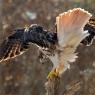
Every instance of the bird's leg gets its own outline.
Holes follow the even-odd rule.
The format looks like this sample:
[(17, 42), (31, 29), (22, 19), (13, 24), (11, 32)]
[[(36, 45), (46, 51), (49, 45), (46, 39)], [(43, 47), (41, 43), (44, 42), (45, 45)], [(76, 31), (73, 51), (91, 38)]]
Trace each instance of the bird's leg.
[(58, 72), (57, 73), (55, 68), (54, 70), (49, 73), (47, 81), (45, 84), (46, 90), (46, 92), (47, 90), (46, 95), (59, 95), (60, 83), (60, 78)]

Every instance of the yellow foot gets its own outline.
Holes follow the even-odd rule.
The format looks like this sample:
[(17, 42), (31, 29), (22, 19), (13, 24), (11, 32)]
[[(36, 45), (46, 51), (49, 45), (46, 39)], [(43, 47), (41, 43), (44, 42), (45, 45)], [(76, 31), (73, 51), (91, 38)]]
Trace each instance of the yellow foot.
[(49, 73), (47, 78), (50, 79), (57, 77), (59, 77), (59, 73), (55, 71), (52, 71)]

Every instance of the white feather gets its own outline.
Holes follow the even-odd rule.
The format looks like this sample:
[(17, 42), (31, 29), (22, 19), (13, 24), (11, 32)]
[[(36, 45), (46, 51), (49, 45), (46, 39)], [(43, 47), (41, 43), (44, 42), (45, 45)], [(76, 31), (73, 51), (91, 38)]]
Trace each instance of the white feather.
[(88, 37), (88, 33), (83, 31), (84, 25), (87, 23), (91, 16), (91, 14), (86, 11), (83, 11), (85, 10), (79, 8), (75, 8), (75, 9), (69, 11), (61, 14), (57, 17), (56, 16), (57, 31), (58, 40), (59, 44), (61, 47), (65, 47), (69, 45), (72, 46), (70, 45), (76, 46), (76, 44), (78, 45), (82, 39), (86, 37), (87, 35)]
[(56, 67), (56, 62), (55, 63), (53, 60), (54, 66), (57, 72), (61, 74), (63, 72), (69, 67), (69, 62), (74, 62), (77, 57), (77, 54), (75, 52), (76, 49), (80, 43), (85, 37), (89, 35), (87, 31), (83, 31), (83, 29), (86, 23), (87, 23), (91, 16), (91, 14), (84, 10), (80, 8), (76, 8), (72, 10), (70, 10), (67, 12), (61, 14), (56, 18), (57, 30), (57, 34), (59, 47), (57, 48), (61, 48), (62, 52), (59, 54), (57, 55), (59, 56), (57, 60), (60, 60), (58, 61), (57, 62), (59, 62), (57, 66)]

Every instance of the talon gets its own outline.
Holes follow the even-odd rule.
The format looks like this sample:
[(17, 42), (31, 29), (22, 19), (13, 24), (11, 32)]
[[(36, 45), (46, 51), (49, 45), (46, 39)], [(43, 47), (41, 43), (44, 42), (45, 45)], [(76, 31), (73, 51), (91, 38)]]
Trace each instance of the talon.
[(50, 79), (57, 77), (59, 77), (59, 73), (55, 71), (51, 71), (48, 75), (47, 78)]

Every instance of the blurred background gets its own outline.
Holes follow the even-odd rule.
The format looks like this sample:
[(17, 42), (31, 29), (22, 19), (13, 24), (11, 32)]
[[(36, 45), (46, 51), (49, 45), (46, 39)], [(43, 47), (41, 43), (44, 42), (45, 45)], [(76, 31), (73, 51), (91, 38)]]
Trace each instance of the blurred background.
[[(34, 23), (42, 25), (45, 29), (47, 29), (51, 31), (53, 31), (55, 27), (55, 19), (58, 14), (68, 10), (76, 7), (80, 7), (85, 9), (92, 13), (94, 16), (95, 14), (95, 0), (0, 0), (0, 44), (8, 35), (12, 34), (14, 29), (21, 27), (28, 26)], [(45, 95), (46, 90), (44, 84), (47, 80), (47, 76), (52, 67), (52, 64), (49, 59), (46, 59), (44, 63), (42, 64), (39, 59), (39, 55), (40, 53), (37, 47), (35, 46), (31, 46), (31, 47), (27, 52), (22, 55), (17, 57), (17, 58), (10, 60), (5, 63), (0, 64), (0, 95)], [(80, 45), (77, 51), (79, 56), (79, 57), (76, 62), (71, 64), (71, 69), (66, 71), (63, 75), (61, 80), (60, 91), (60, 95), (63, 95), (65, 92), (65, 95), (95, 95), (95, 41), (92, 46), (88, 47), (87, 47)]]

